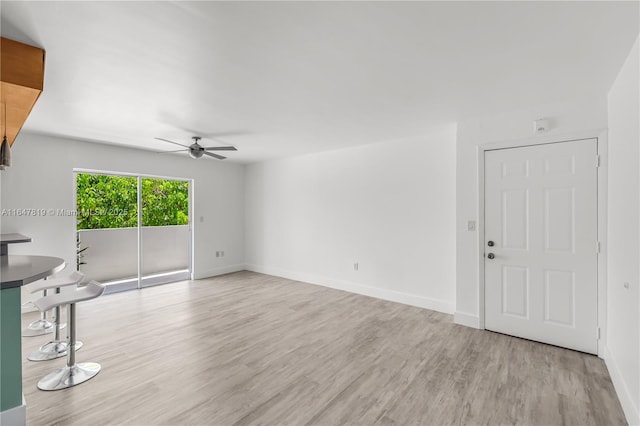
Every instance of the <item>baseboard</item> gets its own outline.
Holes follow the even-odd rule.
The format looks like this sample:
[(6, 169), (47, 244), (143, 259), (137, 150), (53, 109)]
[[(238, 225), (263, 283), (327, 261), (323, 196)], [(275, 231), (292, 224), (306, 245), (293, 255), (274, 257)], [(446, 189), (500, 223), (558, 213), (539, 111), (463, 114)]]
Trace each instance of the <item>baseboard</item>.
[(454, 315), (454, 323), (465, 326), (478, 329), (480, 328), (480, 322), (478, 316), (458, 311), (456, 311)]
[(26, 403), (23, 394), (22, 399), (22, 405), (5, 410), (0, 412), (0, 425), (7, 426), (26, 426)]
[(621, 404), (627, 420), (630, 426), (636, 426), (640, 425), (640, 413), (636, 404), (632, 397), (624, 380), (624, 377), (618, 367), (607, 346), (605, 346), (604, 356), (604, 360), (607, 367), (616, 392), (619, 400)]
[(363, 295), (393, 302), (400, 303), (453, 315), (454, 309), (453, 303), (437, 299), (429, 298), (408, 293), (368, 286), (343, 280), (338, 280), (320, 276), (258, 265), (246, 264), (245, 269), (251, 271), (285, 278), (321, 286)]
[(194, 271), (194, 279), (200, 279), (207, 278), (211, 277), (245, 270), (245, 264), (234, 264), (236, 265), (231, 265), (210, 269), (203, 271)]

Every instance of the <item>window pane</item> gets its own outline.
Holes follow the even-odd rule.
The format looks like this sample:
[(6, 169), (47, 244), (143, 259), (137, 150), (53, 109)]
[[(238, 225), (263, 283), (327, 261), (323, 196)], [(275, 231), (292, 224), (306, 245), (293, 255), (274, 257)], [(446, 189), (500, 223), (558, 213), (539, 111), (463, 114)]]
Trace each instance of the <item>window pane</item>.
[(77, 188), (77, 210), (78, 230), (90, 229), (137, 227), (137, 177), (127, 177), (78, 173), (76, 182)]
[(156, 226), (179, 225), (185, 225), (189, 223), (188, 208), (188, 182), (159, 179), (142, 178), (142, 226)]

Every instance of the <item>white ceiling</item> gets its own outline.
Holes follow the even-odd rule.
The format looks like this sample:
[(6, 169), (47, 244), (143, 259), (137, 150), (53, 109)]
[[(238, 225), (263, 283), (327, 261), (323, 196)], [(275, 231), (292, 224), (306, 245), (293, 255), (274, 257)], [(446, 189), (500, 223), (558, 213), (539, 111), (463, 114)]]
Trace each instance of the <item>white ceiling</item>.
[(249, 162), (416, 136), (427, 132), (433, 125), (545, 103), (582, 99), (606, 94), (640, 30), (638, 2), (158, 2), (23, 2), (1, 1), (2, 36), (44, 47), (47, 55), (45, 90), (23, 129), (87, 140), (128, 145), (151, 150), (171, 150), (175, 146), (154, 140), (154, 136), (187, 142), (192, 135), (228, 134), (219, 139), (240, 149), (225, 161)]

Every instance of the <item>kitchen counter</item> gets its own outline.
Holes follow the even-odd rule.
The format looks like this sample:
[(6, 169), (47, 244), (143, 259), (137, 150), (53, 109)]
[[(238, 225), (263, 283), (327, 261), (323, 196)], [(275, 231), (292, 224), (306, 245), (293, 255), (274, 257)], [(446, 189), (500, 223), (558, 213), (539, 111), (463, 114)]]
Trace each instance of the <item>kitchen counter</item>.
[[(9, 255), (5, 254), (0, 257), (0, 345), (3, 349), (0, 353), (0, 424), (24, 424), (26, 420), (26, 406), (23, 402), (22, 385), (21, 320), (21, 286), (25, 285), (60, 271), (64, 268), (65, 262), (61, 258), (46, 256), (20, 255)], [(30, 238), (9, 233), (13, 237), (6, 239), (12, 242), (29, 242)], [(4, 238), (7, 234), (3, 234), (3, 242)]]
[(8, 255), (0, 257), (0, 289), (3, 290), (16, 287), (19, 287), (53, 274), (63, 269), (65, 264), (63, 259), (55, 257), (26, 255)]
[(6, 256), (8, 253), (8, 244), (20, 243), (31, 242), (31, 238), (18, 233), (9, 233), (5, 234), (0, 234), (0, 256)]

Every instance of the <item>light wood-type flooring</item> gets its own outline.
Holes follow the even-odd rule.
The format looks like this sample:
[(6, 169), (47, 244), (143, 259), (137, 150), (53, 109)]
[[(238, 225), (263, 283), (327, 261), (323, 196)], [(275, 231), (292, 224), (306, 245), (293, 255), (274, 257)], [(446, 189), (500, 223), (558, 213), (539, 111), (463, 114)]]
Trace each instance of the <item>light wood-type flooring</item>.
[[(454, 324), (450, 315), (251, 272), (241, 272), (209, 279), (177, 283), (107, 296), (78, 305), (78, 337), (86, 344), (77, 354), (77, 360), (99, 362), (104, 370), (88, 382), (63, 391), (40, 392), (35, 385), (42, 376), (65, 363), (65, 358), (39, 363), (23, 361), (23, 379), (28, 425), (92, 425), (115, 424), (146, 425), (493, 425), (515, 424), (542, 425), (625, 425), (625, 418), (603, 361), (594, 356)], [(23, 357), (47, 340), (48, 336), (23, 338)], [(32, 312), (23, 317), (25, 325), (37, 316)]]

